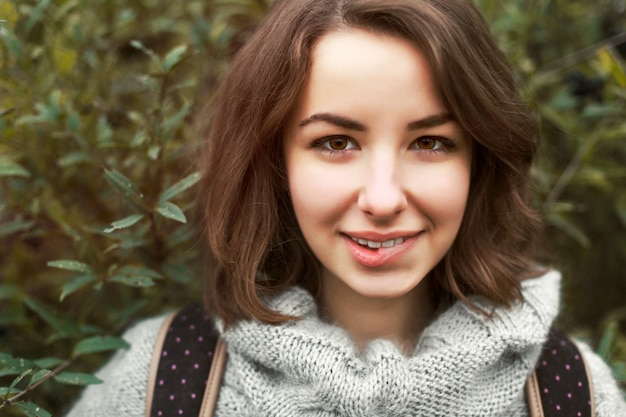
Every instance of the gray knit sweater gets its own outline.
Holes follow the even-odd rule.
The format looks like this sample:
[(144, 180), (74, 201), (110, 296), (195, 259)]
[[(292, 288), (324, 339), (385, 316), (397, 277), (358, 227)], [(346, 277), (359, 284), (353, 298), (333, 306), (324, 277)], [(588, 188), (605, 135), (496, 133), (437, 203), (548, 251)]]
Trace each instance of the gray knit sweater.
[[(524, 395), (524, 384), (535, 363), (549, 327), (558, 311), (559, 273), (551, 272), (542, 277), (524, 282), (523, 291), (525, 302), (511, 309), (498, 309), (494, 318), (488, 319), (458, 303), (440, 314), (424, 331), (412, 355), (406, 357), (389, 341), (375, 341), (363, 352), (357, 351), (346, 332), (339, 327), (322, 322), (318, 317), (312, 297), (305, 290), (293, 289), (267, 302), (278, 311), (302, 317), (301, 321), (272, 326), (252, 321), (243, 322), (222, 333), (228, 344), (228, 360), (216, 410), (216, 416), (478, 416), (528, 416)], [(118, 353), (98, 374), (106, 383), (88, 388), (68, 417), (143, 416), (145, 409), (145, 389), (153, 345), (163, 317), (140, 322), (123, 336), (132, 344), (131, 350)], [(597, 417), (626, 416), (626, 405), (605, 364), (584, 345), (580, 345), (592, 373)]]

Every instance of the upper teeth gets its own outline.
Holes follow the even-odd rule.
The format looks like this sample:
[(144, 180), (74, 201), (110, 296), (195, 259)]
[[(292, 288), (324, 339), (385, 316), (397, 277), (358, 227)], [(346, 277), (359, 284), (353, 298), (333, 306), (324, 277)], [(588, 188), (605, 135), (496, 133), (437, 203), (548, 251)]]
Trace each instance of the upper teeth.
[(352, 240), (360, 244), (360, 245), (367, 246), (373, 249), (376, 249), (381, 247), (388, 248), (395, 246), (404, 242), (405, 238), (401, 237), (393, 239), (388, 240), (383, 242), (379, 241), (373, 241), (365, 239), (358, 238), (352, 237)]

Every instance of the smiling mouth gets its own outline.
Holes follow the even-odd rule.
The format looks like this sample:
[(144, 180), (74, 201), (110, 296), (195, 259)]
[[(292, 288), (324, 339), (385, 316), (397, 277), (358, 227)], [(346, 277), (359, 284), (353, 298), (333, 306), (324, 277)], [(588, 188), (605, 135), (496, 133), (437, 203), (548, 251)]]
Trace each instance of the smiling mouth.
[(390, 239), (385, 241), (374, 241), (365, 239), (357, 238), (349, 236), (352, 240), (362, 246), (375, 251), (381, 248), (391, 248), (404, 242), (406, 238), (404, 237), (399, 237), (394, 239)]

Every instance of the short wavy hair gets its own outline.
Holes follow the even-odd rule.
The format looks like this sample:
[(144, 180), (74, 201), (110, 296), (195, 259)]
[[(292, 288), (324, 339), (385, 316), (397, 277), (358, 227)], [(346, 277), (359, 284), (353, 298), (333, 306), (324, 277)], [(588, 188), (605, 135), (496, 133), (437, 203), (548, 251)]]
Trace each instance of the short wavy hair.
[(431, 272), (438, 296), (459, 299), (473, 307), (468, 295), (481, 295), (497, 306), (508, 306), (521, 298), (520, 281), (529, 274), (534, 238), (539, 227), (538, 217), (531, 204), (529, 171), (537, 146), (537, 122), (520, 101), (511, 69), (490, 33), (486, 22), (470, 0), (279, 0), (247, 42), (236, 54), (212, 106), (212, 116), (202, 115), (207, 121), (202, 133), (206, 141), (201, 163), (204, 173), (200, 188), (200, 198), (208, 253), (205, 283), (205, 303), (209, 312), (222, 318), (227, 325), (252, 317), (268, 323), (280, 323), (292, 318), (271, 310), (261, 301), (264, 295), (279, 292), (292, 285), (300, 285), (315, 294), (319, 291), (319, 262), (308, 247), (299, 229), (290, 200), (282, 152), (284, 131), (309, 75), (312, 51), (320, 37), (335, 29), (355, 28), (407, 40), (423, 53), (430, 66), (436, 87), (447, 109), (473, 144), (472, 174), (467, 206), (458, 235), (449, 251)]

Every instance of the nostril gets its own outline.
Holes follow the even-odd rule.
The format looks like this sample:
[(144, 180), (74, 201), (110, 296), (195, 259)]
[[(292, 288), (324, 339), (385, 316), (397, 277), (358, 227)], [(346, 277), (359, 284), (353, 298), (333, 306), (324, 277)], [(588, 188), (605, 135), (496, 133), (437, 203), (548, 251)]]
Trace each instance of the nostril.
[(406, 197), (403, 193), (399, 193), (396, 195), (390, 195), (387, 192), (387, 196), (364, 195), (360, 196), (358, 204), (359, 208), (365, 213), (371, 216), (378, 217), (392, 217), (397, 215), (403, 211), (408, 205)]

